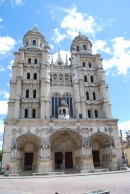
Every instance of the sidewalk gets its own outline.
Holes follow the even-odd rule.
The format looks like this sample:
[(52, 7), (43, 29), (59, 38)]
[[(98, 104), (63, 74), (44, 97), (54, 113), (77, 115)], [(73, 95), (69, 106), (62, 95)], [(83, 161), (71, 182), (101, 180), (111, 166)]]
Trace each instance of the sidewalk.
[(71, 174), (58, 174), (48, 175), (44, 175), (40, 176), (42, 175), (32, 176), (14, 176), (16, 175), (12, 176), (13, 175), (8, 176), (0, 175), (0, 179), (27, 179), (42, 178), (46, 178), (61, 177), (66, 177), (81, 176), (87, 176), (98, 175), (109, 174), (124, 173), (130, 173), (130, 168), (127, 169), (129, 170), (110, 171), (104, 172), (89, 173), (85, 173)]

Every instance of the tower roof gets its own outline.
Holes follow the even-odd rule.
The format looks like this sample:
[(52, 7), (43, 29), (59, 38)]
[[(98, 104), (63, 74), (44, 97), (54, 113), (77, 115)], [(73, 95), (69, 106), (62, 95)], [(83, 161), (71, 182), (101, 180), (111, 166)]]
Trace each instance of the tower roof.
[(79, 40), (88, 40), (86, 41), (90, 40), (84, 35), (80, 32), (79, 33), (75, 38), (74, 37), (73, 43)]
[(39, 32), (36, 24), (33, 29), (28, 31), (24, 36), (24, 40), (27, 36), (32, 35), (39, 36), (43, 39), (45, 39), (45, 38), (42, 33)]

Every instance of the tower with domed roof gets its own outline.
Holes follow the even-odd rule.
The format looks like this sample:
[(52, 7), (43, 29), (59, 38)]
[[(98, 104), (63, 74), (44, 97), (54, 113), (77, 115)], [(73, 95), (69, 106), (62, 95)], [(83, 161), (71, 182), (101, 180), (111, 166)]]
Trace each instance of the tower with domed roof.
[(116, 170), (120, 167), (118, 162), (121, 157), (120, 143), (118, 133), (117, 119), (113, 119), (111, 112), (111, 105), (109, 100), (108, 89), (105, 79), (105, 73), (102, 64), (102, 59), (99, 54), (93, 54), (92, 49), (92, 44), (88, 38), (80, 33), (72, 42), (70, 52), (71, 52), (70, 63), (68, 66), (67, 55), (65, 62), (62, 58), (60, 50), (56, 61), (50, 60), (50, 48), (44, 36), (38, 30), (37, 25), (34, 28), (25, 34), (23, 40), (23, 47), (19, 51), (14, 53), (14, 63), (12, 69), (12, 77), (10, 83), (10, 95), (8, 105), (8, 111), (5, 123), (2, 166), (4, 169), (8, 164), (10, 167), (10, 173), (19, 173), (30, 170), (34, 173), (46, 173), (60, 171), (69, 172), (69, 168), (75, 172), (87, 172), (90, 170), (95, 170), (97, 167), (101, 169), (105, 167)]

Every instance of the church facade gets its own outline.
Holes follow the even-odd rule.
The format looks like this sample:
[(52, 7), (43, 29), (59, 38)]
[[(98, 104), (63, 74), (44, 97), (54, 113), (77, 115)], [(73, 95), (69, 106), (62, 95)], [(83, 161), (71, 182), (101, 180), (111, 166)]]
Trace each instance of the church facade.
[(119, 168), (119, 160), (121, 157), (121, 149), (118, 132), (117, 119), (113, 119), (111, 112), (111, 105), (109, 100), (108, 89), (105, 79), (105, 73), (102, 64), (102, 59), (99, 54), (92, 54), (92, 45), (89, 39), (80, 33), (72, 42), (70, 51), (71, 55), (69, 64), (66, 56), (66, 62), (63, 61), (59, 52), (56, 62), (53, 61), (53, 55), (50, 61), (50, 48), (46, 41), (44, 36), (39, 32), (36, 26), (24, 35), (23, 42), (23, 47), (19, 51), (14, 53), (14, 63), (12, 67), (12, 78), (10, 82), (10, 95), (8, 105), (8, 112), (5, 122), (5, 126), (3, 146), (3, 153), (2, 168), (8, 165), (18, 173), (24, 170), (32, 170), (39, 173), (52, 172), (57, 170), (76, 169), (80, 171), (91, 170), (97, 168), (108, 168), (111, 170), (115, 170)]

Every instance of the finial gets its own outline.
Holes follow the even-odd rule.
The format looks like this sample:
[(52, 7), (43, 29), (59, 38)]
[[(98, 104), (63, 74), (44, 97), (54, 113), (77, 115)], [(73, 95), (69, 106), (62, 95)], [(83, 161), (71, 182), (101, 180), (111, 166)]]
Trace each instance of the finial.
[(35, 23), (34, 28), (37, 29), (37, 25)]
[(79, 35), (81, 35), (81, 32), (79, 32)]
[(36, 24), (35, 24), (33, 29), (31, 30), (34, 32), (38, 32), (38, 29)]
[(58, 46), (58, 57), (60, 57), (60, 46)]
[(54, 63), (53, 58), (53, 52), (52, 54), (51, 63), (53, 64)]
[(68, 61), (67, 54), (66, 55), (66, 65), (68, 65)]

